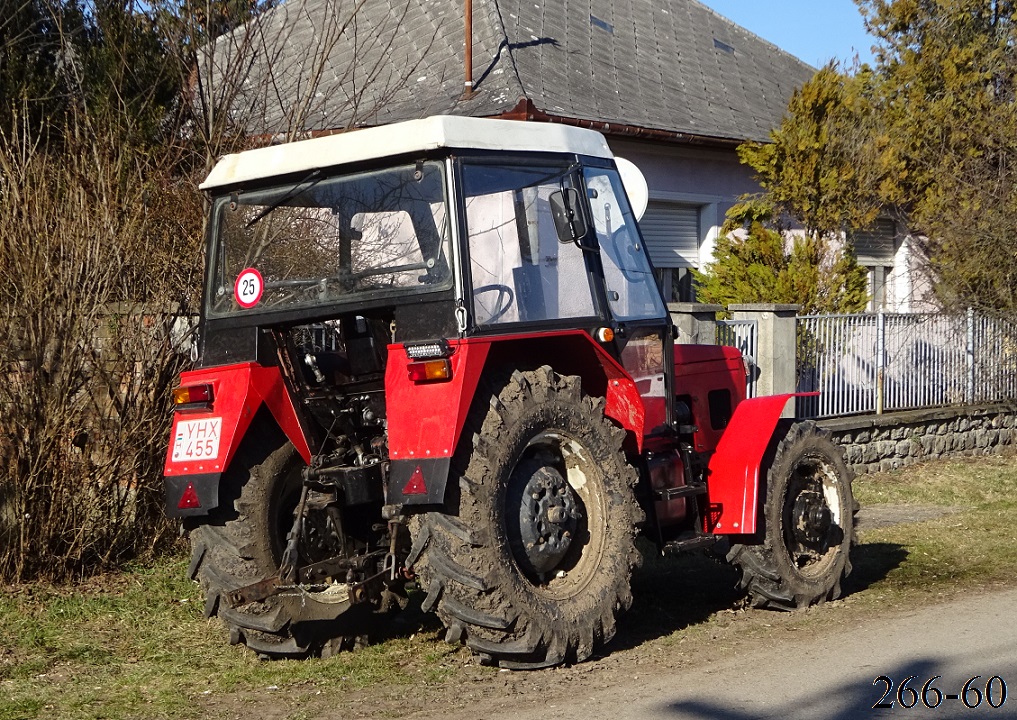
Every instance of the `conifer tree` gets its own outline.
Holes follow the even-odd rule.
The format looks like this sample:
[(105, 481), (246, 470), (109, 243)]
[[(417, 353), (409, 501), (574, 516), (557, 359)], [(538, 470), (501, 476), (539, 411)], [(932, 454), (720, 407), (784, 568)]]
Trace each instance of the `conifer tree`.
[(866, 271), (858, 265), (849, 246), (845, 248), (818, 233), (801, 232), (785, 233), (771, 221), (772, 211), (759, 202), (748, 201), (732, 208), (716, 244), (714, 260), (695, 274), (698, 298), (703, 302), (727, 305), (734, 303), (776, 303), (800, 305), (804, 314), (861, 312), (868, 301)]
[(880, 215), (889, 215), (907, 227), (931, 262), (940, 299), (948, 307), (972, 306), (1011, 314), (1017, 311), (1017, 36), (1017, 7), (1012, 0), (856, 0), (877, 43), (876, 62), (844, 72), (834, 64), (823, 69), (792, 98), (786, 118), (772, 135), (770, 144), (743, 146), (740, 156), (757, 171), (769, 203), (801, 221), (810, 232), (865, 230)]

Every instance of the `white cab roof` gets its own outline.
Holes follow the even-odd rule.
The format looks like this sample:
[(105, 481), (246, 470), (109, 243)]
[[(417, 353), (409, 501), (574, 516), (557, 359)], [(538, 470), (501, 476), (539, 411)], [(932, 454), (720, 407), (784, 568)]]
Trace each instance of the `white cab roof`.
[(557, 124), (451, 116), (432, 117), (256, 149), (226, 156), (217, 163), (200, 187), (204, 190), (236, 185), (243, 182), (332, 166), (443, 148), (515, 151), (562, 152), (609, 158), (614, 157), (603, 136), (596, 131)]

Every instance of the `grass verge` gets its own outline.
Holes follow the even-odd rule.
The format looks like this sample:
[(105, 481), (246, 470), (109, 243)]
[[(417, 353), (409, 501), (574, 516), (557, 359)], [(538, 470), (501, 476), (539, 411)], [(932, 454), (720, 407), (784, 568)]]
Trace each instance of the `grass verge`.
[[(994, 456), (982, 458), (933, 463), (892, 473), (863, 476), (855, 481), (857, 498), (862, 505), (892, 504), (901, 508), (905, 523), (862, 531), (857, 561), (857, 582), (872, 583), (867, 589), (891, 597), (904, 593), (939, 592), (946, 586), (972, 588), (1011, 582), (1017, 565), (1017, 458), (1010, 456)], [(951, 511), (936, 518), (916, 523), (906, 523), (908, 505), (940, 506)]]
[(36, 584), (6, 589), (0, 600), (0, 720), (36, 718), (203, 718), (208, 699), (253, 691), (276, 692), (279, 688), (318, 685), (345, 693), (375, 684), (391, 685), (441, 681), (450, 665), (441, 661), (458, 650), (437, 642), (436, 633), (418, 633), (324, 661), (262, 662), (244, 648), (228, 646), (220, 623), (202, 618), (202, 600), (197, 585), (185, 580), (187, 561), (182, 555), (116, 575), (96, 578), (74, 588)]
[[(242, 648), (228, 646), (220, 623), (202, 618), (202, 601), (196, 585), (185, 580), (186, 560), (182, 554), (116, 575), (93, 579), (72, 588), (37, 584), (5, 588), (0, 599), (0, 720), (44, 718), (152, 718), (243, 717), (251, 714), (294, 719), (319, 716), (324, 707), (353, 716), (394, 717), (410, 712), (402, 697), (432, 698), (454, 708), (470, 701), (469, 688), (492, 688), (498, 671), (477, 666), (465, 651), (442, 643), (435, 622), (424, 622), (397, 639), (327, 660), (262, 662)], [(1007, 456), (914, 466), (898, 473), (863, 476), (855, 480), (855, 493), (863, 506), (884, 505), (899, 511), (898, 524), (861, 531), (846, 601), (827, 608), (850, 606), (863, 612), (1007, 582), (1017, 573), (1017, 460)], [(668, 561), (650, 559), (634, 579), (635, 607), (622, 621), (606, 664), (673, 656), (676, 645), (687, 658), (697, 658), (732, 626), (738, 636), (765, 634), (772, 625), (803, 626), (826, 622), (828, 610), (784, 616), (756, 611), (739, 613), (733, 569), (697, 556)], [(929, 520), (910, 522), (908, 508), (919, 505), (948, 507), (952, 512)], [(542, 682), (554, 682), (557, 671), (550, 671)], [(574, 672), (590, 672), (588, 664)]]

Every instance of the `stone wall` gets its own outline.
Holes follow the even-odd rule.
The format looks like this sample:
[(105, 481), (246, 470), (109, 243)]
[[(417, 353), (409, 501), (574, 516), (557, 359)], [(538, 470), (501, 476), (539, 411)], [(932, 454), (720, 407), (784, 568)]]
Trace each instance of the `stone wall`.
[(1017, 443), (1017, 406), (1008, 404), (922, 410), (822, 420), (817, 423), (830, 430), (835, 441), (844, 447), (847, 462), (857, 474), (891, 470), (917, 463), (944, 457), (985, 455), (996, 453), (1003, 447)]

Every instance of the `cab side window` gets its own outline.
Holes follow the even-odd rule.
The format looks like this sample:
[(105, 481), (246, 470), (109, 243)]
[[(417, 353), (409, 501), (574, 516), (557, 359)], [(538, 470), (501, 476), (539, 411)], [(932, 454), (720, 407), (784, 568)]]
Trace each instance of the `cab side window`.
[(582, 250), (573, 244), (563, 244), (558, 241), (548, 199), (551, 194), (560, 190), (569, 169), (562, 167), (508, 166), (466, 163), (463, 169), (472, 283), (473, 317), (478, 325), (537, 321), (594, 316), (596, 312)]

